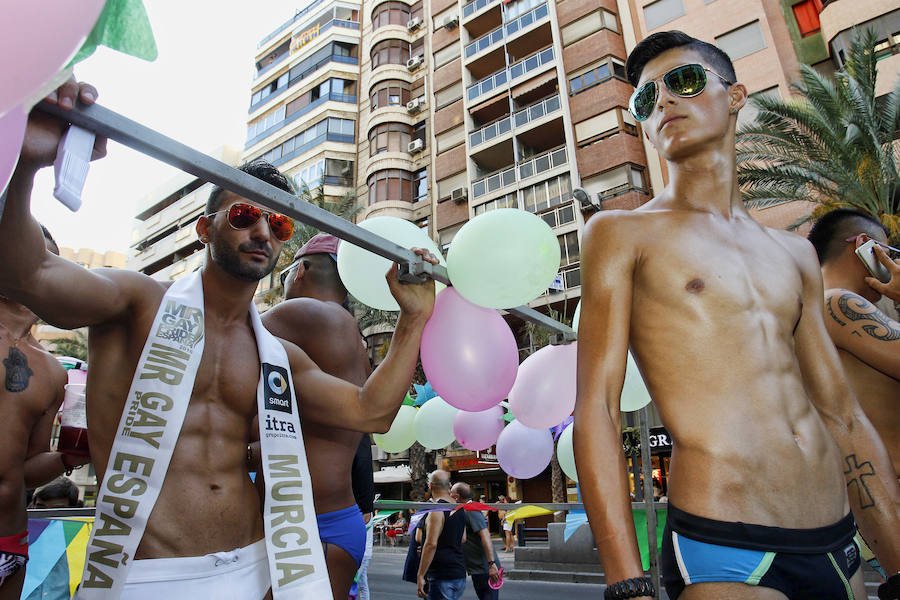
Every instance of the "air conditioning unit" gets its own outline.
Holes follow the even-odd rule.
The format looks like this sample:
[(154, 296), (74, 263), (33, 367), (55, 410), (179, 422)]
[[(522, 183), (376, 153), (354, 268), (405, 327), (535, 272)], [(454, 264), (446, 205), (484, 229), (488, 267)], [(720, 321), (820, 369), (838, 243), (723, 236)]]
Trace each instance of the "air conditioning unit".
[(418, 69), (422, 65), (424, 61), (424, 57), (420, 55), (421, 56), (416, 56), (409, 59), (406, 64), (408, 71), (414, 71)]
[(424, 148), (424, 141), (420, 139), (415, 139), (408, 144), (408, 153), (413, 154), (420, 153)]
[(422, 18), (416, 17), (408, 21), (407, 25), (408, 31), (414, 31), (420, 28), (423, 22)]
[(459, 15), (452, 15), (444, 21), (443, 25), (446, 29), (451, 30), (457, 27), (459, 23)]
[(452, 190), (451, 195), (451, 199), (456, 203), (461, 203), (466, 201), (468, 195), (468, 191), (466, 187), (461, 187)]
[(424, 98), (415, 98), (406, 104), (407, 111), (411, 114), (415, 114), (421, 111), (424, 107), (425, 103)]
[(575, 188), (572, 192), (572, 196), (579, 204), (582, 210), (592, 209), (599, 210), (601, 209), (601, 202), (599, 197), (597, 194), (591, 193), (582, 188)]

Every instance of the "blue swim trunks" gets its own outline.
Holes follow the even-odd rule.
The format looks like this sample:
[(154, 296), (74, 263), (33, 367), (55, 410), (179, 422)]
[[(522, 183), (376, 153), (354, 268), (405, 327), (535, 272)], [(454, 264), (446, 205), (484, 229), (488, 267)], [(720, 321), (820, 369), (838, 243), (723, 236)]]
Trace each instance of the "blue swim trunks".
[(676, 600), (687, 585), (705, 582), (737, 582), (779, 590), (791, 600), (854, 599), (849, 581), (860, 567), (860, 552), (853, 540), (856, 528), (851, 514), (832, 525), (813, 529), (788, 529), (735, 522), (723, 522), (701, 517), (680, 510), (669, 503), (661, 560), (662, 575), (669, 598)]
[(359, 567), (362, 562), (366, 546), (366, 529), (364, 520), (361, 512), (356, 504), (347, 508), (327, 513), (317, 514), (317, 520), (320, 538), (323, 543), (335, 545), (345, 550), (356, 562)]

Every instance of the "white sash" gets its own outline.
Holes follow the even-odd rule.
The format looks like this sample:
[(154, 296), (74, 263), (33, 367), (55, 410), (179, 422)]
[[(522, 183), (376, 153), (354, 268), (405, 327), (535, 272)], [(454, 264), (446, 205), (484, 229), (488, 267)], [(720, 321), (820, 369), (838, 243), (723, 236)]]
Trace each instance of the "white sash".
[[(198, 272), (174, 282), (164, 296), (141, 355), (123, 411), (97, 502), (96, 518), (87, 549), (84, 575), (78, 595), (79, 600), (118, 598), (163, 482), (185, 415), (203, 352), (204, 322), (202, 280)], [(261, 363), (261, 377), (257, 389), (262, 461), (266, 485), (264, 521), (273, 598), (332, 598), (322, 547), (318, 536), (311, 488), (303, 485), (310, 480), (287, 356), (281, 343), (264, 328), (252, 302), (250, 312)]]

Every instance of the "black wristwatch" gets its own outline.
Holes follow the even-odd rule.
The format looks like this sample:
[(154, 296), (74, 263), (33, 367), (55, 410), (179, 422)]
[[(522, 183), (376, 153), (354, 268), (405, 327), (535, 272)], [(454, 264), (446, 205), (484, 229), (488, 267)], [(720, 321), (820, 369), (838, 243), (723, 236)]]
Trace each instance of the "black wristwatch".
[(883, 584), (878, 587), (878, 591), (877, 593), (879, 600), (900, 600), (900, 572), (899, 572), (889, 577)]
[(655, 595), (655, 587), (649, 577), (638, 577), (617, 582), (608, 586), (604, 593), (605, 600), (623, 600)]
[(497, 563), (493, 560), (491, 560), (486, 564), (490, 565), (494, 565)]

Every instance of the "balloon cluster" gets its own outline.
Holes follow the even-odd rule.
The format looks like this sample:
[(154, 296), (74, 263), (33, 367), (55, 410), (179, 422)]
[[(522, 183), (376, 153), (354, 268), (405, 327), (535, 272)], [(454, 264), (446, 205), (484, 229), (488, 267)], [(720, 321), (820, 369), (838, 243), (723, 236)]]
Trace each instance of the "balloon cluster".
[[(415, 406), (402, 406), (389, 432), (374, 438), (388, 452), (404, 451), (417, 440), (428, 449), (448, 447), (454, 440), (471, 451), (483, 450), (495, 445), (500, 468), (516, 478), (532, 478), (546, 469), (555, 449), (564, 474), (577, 481), (572, 440), (572, 415), (576, 398), (577, 343), (542, 348), (520, 363), (515, 337), (498, 310), (526, 304), (548, 289), (559, 268), (560, 252), (555, 233), (541, 218), (518, 209), (499, 209), (477, 216), (462, 227), (449, 247), (446, 264), (452, 286), (438, 291), (433, 313), (422, 334), (421, 362), (429, 384), (417, 387)], [(385, 310), (398, 310), (383, 276), (389, 266), (389, 261), (345, 242), (338, 249), (338, 269), (348, 290), (363, 303)], [(439, 256), (439, 250), (426, 233), (403, 219), (378, 217), (363, 222), (361, 226), (404, 247), (426, 247)], [(630, 354), (621, 401), (622, 410), (637, 410), (651, 399)], [(579, 302), (573, 328), (577, 330), (581, 307)], [(503, 406), (508, 406), (511, 415), (505, 415)]]

